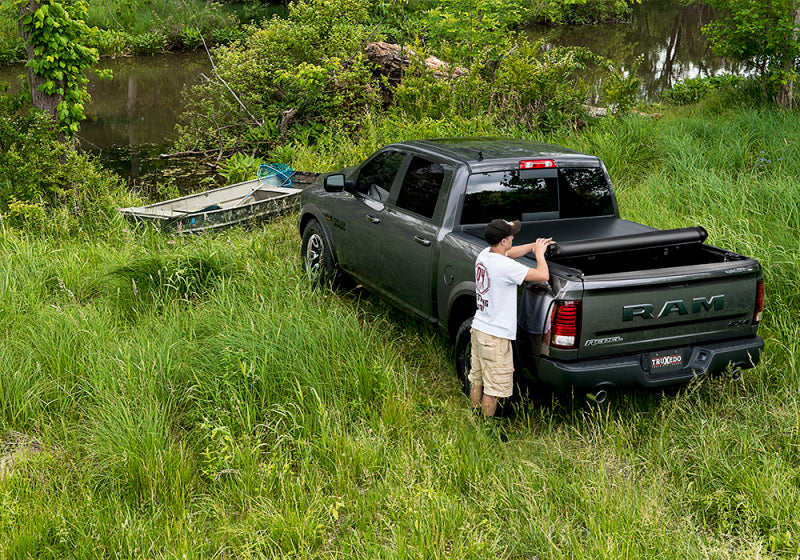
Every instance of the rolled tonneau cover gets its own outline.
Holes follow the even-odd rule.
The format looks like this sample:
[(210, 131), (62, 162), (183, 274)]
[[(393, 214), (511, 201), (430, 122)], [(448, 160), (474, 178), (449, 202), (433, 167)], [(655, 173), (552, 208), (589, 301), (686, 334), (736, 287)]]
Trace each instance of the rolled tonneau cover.
[(573, 241), (552, 244), (548, 248), (546, 254), (547, 259), (565, 258), (606, 253), (612, 253), (640, 249), (703, 243), (708, 235), (707, 231), (701, 226), (654, 231), (616, 237)]

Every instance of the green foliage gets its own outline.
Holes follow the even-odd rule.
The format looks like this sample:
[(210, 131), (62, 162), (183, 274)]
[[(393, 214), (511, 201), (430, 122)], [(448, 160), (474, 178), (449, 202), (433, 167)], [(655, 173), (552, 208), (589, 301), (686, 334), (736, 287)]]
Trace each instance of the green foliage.
[(189, 0), (178, 2), (166, 0), (104, 0), (90, 2), (86, 21), (89, 25), (108, 30), (123, 31), (132, 37), (141, 36), (156, 33), (164, 37), (167, 45), (192, 49), (200, 46), (199, 35), (203, 35), (210, 41), (217, 30), (235, 28), (239, 23), (237, 18), (231, 14), (226, 13), (218, 3)]
[(226, 184), (233, 184), (242, 182), (256, 178), (258, 166), (262, 163), (264, 163), (262, 159), (254, 157), (238, 152), (222, 162), (220, 174), (225, 178)]
[(127, 54), (131, 51), (130, 46), (133, 42), (133, 37), (123, 31), (103, 29), (96, 29), (90, 36), (87, 42), (87, 46), (94, 48), (101, 54), (109, 56), (118, 56)]
[(115, 205), (110, 193), (120, 188), (121, 180), (109, 172), (102, 171), (91, 159), (70, 149), (57, 139), (49, 119), (41, 113), (23, 114), (19, 110), (22, 105), (19, 99), (2, 95), (0, 99), (0, 213), (4, 214), (4, 224), (11, 226), (33, 226), (34, 231), (45, 225), (42, 212), (47, 211), (47, 225), (55, 224), (68, 230), (74, 227), (86, 227), (85, 217), (92, 216), (100, 228), (107, 220), (107, 212)]
[(414, 73), (408, 73), (395, 92), (395, 101), (398, 118), (425, 119), (454, 118), (464, 119), (489, 118), (499, 126), (520, 127), (532, 130), (540, 127), (551, 129), (575, 118), (586, 95), (579, 76), (586, 63), (596, 60), (591, 54), (581, 50), (563, 49), (542, 50), (540, 44), (519, 43), (488, 64), (476, 64), (463, 76), (449, 80), (436, 77), (433, 72), (420, 68)]
[[(471, 64), (487, 54), (486, 49), (507, 50), (512, 40), (510, 31), (524, 23), (524, 14), (521, 0), (507, 2), (503, 0), (446, 0), (437, 3), (434, 7), (424, 12), (417, 26), (425, 31), (419, 35), (419, 39), (424, 40), (425, 44), (441, 53), (447, 60), (458, 63)], [(416, 36), (420, 31), (410, 30)]]
[[(526, 25), (534, 23), (563, 23), (582, 24), (624, 20), (630, 17), (631, 5), (640, 0), (515, 0), (511, 2), (464, 0), (449, 0), (442, 2), (415, 0), (400, 3), (384, 0), (376, 6), (375, 15), (381, 18), (386, 35), (396, 42), (404, 42), (416, 37), (451, 60), (457, 58), (460, 64), (472, 57), (468, 45), (486, 43), (489, 36), (494, 43), (504, 36), (509, 36)], [(453, 47), (457, 52), (449, 52), (447, 47)]]
[(800, 42), (798, 38), (797, 22), (800, 5), (796, 0), (778, 0), (767, 2), (755, 2), (748, 0), (710, 0), (709, 4), (726, 12), (726, 16), (707, 25), (703, 31), (709, 38), (716, 53), (733, 59), (752, 63), (760, 74), (764, 99), (775, 99), (779, 105), (788, 106), (794, 101), (788, 97), (792, 94), (797, 75), (797, 62), (800, 58)]
[[(629, 19), (631, 11), (631, 5), (641, 0), (551, 0), (545, 4), (545, 20), (549, 22), (577, 24), (593, 24), (611, 21), (621, 21)], [(537, 4), (532, 1), (533, 6)]]
[(168, 40), (165, 34), (160, 30), (153, 30), (131, 36), (131, 46), (132, 54), (139, 55), (144, 55), (166, 51), (168, 44)]
[[(85, 24), (86, 6), (83, 2), (69, 0), (63, 3), (55, 0), (42, 0), (33, 11), (22, 15), (20, 24), (28, 35), (27, 39), (33, 55), (26, 65), (45, 82), (37, 89), (48, 96), (54, 96), (59, 99), (56, 115), (59, 130), (71, 137), (79, 131), (80, 121), (84, 119), (84, 105), (90, 99), (86, 89), (89, 80), (83, 75), (83, 70), (95, 64), (99, 58), (96, 50), (84, 44), (90, 33), (89, 27)], [(26, 4), (25, 0), (17, 0), (18, 4)]]
[(189, 111), (193, 117), (182, 129), (180, 145), (185, 147), (217, 145), (230, 152), (243, 151), (266, 159), (276, 145), (298, 139), (313, 140), (323, 126), (355, 131), (362, 117), (379, 106), (379, 89), (372, 79), (372, 69), (365, 64), (360, 49), (367, 36), (367, 0), (322, 2), (316, 1), (291, 4), (288, 19), (273, 18), (257, 28), (253, 27), (239, 43), (215, 50), (214, 57), (219, 74), (227, 86), (216, 79), (193, 89)]
[(8, 64), (24, 58), (25, 54), (25, 48), (19, 36), (17, 21), (19, 15), (12, 9), (12, 6), (0, 4), (0, 64)]
[(603, 81), (602, 86), (604, 98), (610, 109), (618, 115), (626, 113), (630, 111), (636, 99), (638, 91), (641, 81), (637, 74), (639, 65), (638, 61), (632, 67), (627, 70), (627, 75), (615, 68), (610, 68), (609, 76)]
[[(193, 89), (187, 114), (190, 118), (181, 129), (180, 148), (215, 148), (230, 152), (242, 151), (266, 159), (280, 146), (313, 143), (333, 129), (356, 138), (367, 118), (384, 114), (391, 118), (487, 118), (502, 125), (553, 128), (576, 120), (586, 94), (579, 73), (589, 64), (606, 64), (584, 49), (544, 49), (541, 44), (533, 45), (510, 31), (522, 21), (522, 8), (515, 4), (457, 0), (416, 7), (409, 17), (419, 22), (424, 32), (410, 50), (411, 67), (404, 71), (400, 85), (391, 84), (366, 62), (362, 50), (366, 42), (380, 39), (381, 26), (369, 29), (370, 3), (346, 0), (319, 1), (313, 0), (292, 3), (287, 20), (275, 18), (254, 29), (241, 42), (215, 51), (214, 55), (221, 80), (214, 80)], [(630, 106), (635, 92), (635, 81), (618, 80), (618, 87), (611, 93), (614, 104)], [(391, 26), (399, 22), (397, 5), (384, 3), (376, 8), (390, 19), (391, 32), (406, 33)], [(434, 54), (446, 61), (437, 69), (427, 66), (424, 59)]]
[(672, 88), (665, 90), (662, 94), (664, 98), (671, 103), (677, 105), (687, 105), (695, 103), (707, 95), (708, 93), (725, 89), (731, 90), (745, 86), (748, 81), (746, 78), (730, 74), (721, 74), (716, 76), (685, 79), (675, 84)]

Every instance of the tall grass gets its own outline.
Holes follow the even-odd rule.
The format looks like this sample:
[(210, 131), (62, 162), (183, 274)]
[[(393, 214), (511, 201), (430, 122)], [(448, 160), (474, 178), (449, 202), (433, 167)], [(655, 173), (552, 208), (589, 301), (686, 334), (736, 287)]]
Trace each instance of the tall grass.
[[(705, 111), (695, 107), (654, 120), (607, 121), (587, 133), (542, 138), (596, 153), (608, 162), (624, 217), (660, 227), (705, 226), (712, 243), (758, 257), (768, 279), (764, 361), (738, 381), (722, 375), (664, 395), (630, 391), (618, 394), (605, 409), (538, 395), (504, 422), (511, 441), (500, 444), (476, 423), (454, 377), (448, 341), (432, 328), (398, 312), (367, 292), (316, 290), (300, 270), (294, 216), (258, 229), (194, 237), (173, 237), (113, 222), (103, 238), (0, 233), (0, 502), (0, 558), (123, 557), (252, 558), (793, 558), (800, 554), (800, 396), (798, 392), (798, 262), (796, 125), (793, 115), (751, 108)], [(412, 123), (386, 125), (376, 122), (360, 145), (325, 144), (296, 150), (294, 168), (323, 170), (352, 163), (382, 143), (407, 137), (522, 132), (488, 130), (480, 123)]]

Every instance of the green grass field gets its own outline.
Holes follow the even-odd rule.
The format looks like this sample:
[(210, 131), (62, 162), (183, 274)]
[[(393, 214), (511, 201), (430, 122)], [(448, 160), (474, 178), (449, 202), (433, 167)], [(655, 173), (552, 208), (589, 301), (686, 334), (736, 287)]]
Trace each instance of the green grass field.
[[(474, 420), (455, 379), (448, 340), (436, 330), (398, 312), (365, 291), (337, 292), (312, 288), (299, 265), (299, 240), (293, 215), (262, 228), (198, 237), (172, 237), (113, 221), (104, 237), (0, 232), (0, 558), (517, 558), (521, 559), (796, 558), (800, 552), (800, 446), (798, 250), (800, 246), (800, 128), (795, 114), (748, 108), (723, 109), (711, 104), (653, 119), (637, 117), (549, 140), (601, 155), (614, 178), (623, 217), (663, 228), (703, 225), (711, 242), (758, 258), (767, 278), (767, 314), (760, 331), (768, 344), (762, 364), (738, 381), (723, 375), (663, 395), (632, 391), (617, 394), (604, 408), (539, 396), (504, 421), (509, 442), (491, 439)], [(323, 170), (354, 161), (377, 144), (417, 134), (486, 132), (428, 123), (425, 129), (376, 128), (358, 145), (298, 150), (294, 167)]]

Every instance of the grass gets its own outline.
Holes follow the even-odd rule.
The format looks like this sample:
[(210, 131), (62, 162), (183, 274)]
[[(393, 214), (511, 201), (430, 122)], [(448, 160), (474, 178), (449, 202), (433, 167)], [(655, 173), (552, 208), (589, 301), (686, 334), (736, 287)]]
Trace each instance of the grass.
[[(0, 466), (0, 494), (0, 559), (81, 557), (242, 558), (796, 558), (800, 551), (800, 394), (798, 390), (798, 170), (796, 116), (742, 106), (731, 110), (697, 107), (678, 110), (659, 120), (608, 121), (580, 135), (571, 134), (549, 139), (598, 154), (608, 162), (624, 217), (660, 227), (705, 226), (712, 242), (759, 258), (767, 276), (767, 314), (761, 330), (768, 346), (763, 363), (737, 381), (723, 375), (662, 395), (634, 391), (617, 394), (605, 408), (539, 396), (504, 421), (509, 443), (489, 438), (472, 417), (454, 375), (448, 341), (435, 330), (397, 311), (369, 293), (315, 290), (300, 269), (294, 216), (261, 228), (199, 237), (172, 237), (114, 222), (103, 237), (0, 232)], [(296, 149), (294, 168), (350, 163), (376, 144), (406, 136), (494, 132), (481, 125), (426, 122), (365, 131), (363, 144)]]

